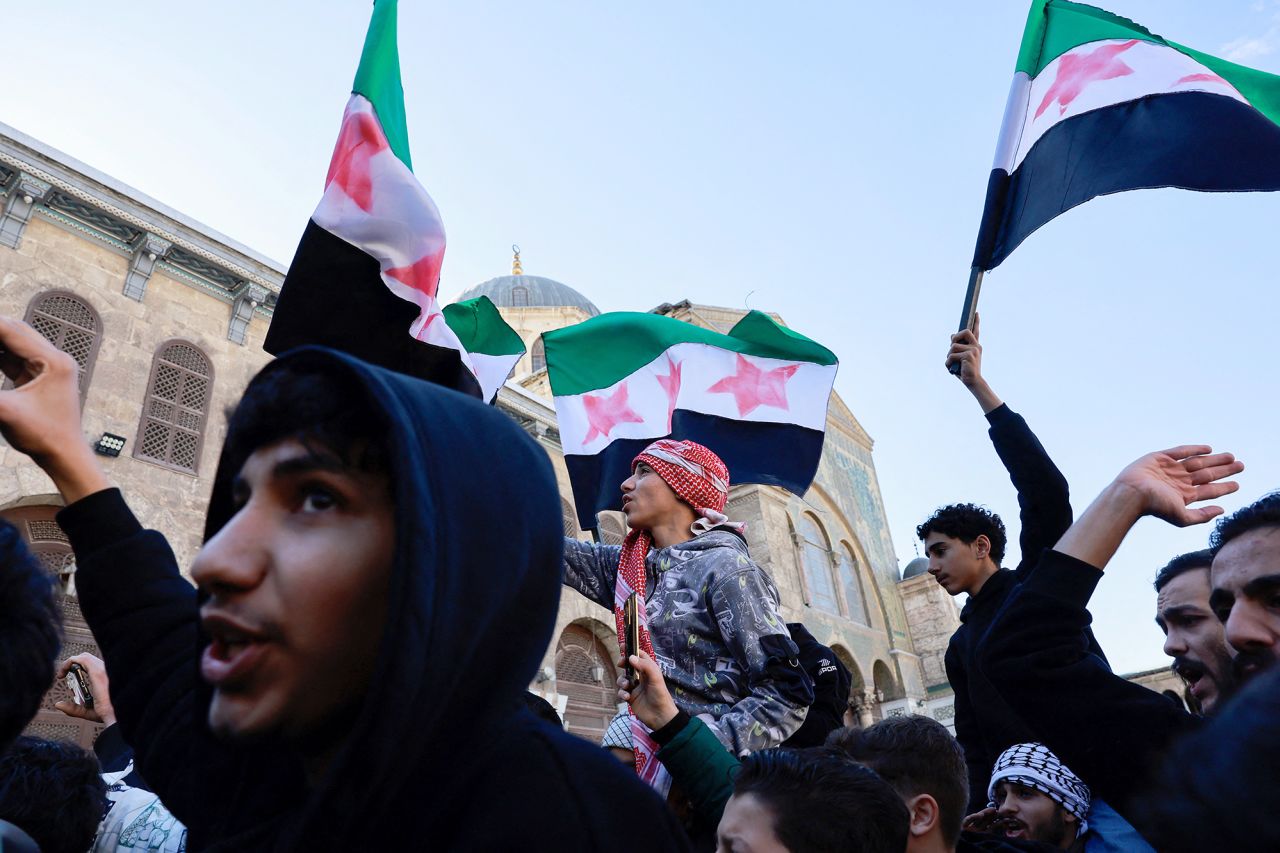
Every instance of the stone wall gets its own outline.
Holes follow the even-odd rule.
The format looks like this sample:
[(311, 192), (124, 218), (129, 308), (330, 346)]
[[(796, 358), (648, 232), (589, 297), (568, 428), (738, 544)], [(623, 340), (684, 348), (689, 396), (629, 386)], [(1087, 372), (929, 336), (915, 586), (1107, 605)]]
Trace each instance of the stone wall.
[[(109, 477), (120, 486), (141, 522), (166, 534), (185, 570), (199, 546), (209, 491), (225, 431), (224, 411), (238, 399), (249, 379), (270, 357), (260, 349), (267, 324), (262, 318), (251, 321), (245, 346), (227, 339), (232, 304), (178, 280), (158, 269), (152, 274), (143, 302), (135, 301), (122, 293), (129, 258), (43, 218), (33, 215), (16, 250), (0, 246), (0, 313), (23, 318), (33, 297), (49, 290), (67, 290), (90, 304), (101, 317), (100, 345), (84, 405), (83, 425), (86, 441), (92, 443), (106, 431), (126, 437), (127, 444), (119, 458), (100, 457)], [(156, 348), (174, 338), (195, 344), (213, 363), (214, 381), (197, 475), (182, 473), (135, 457), (142, 409)], [(0, 508), (23, 502), (60, 503), (50, 480), (24, 457), (6, 446), (0, 446)]]
[(954, 601), (930, 574), (924, 574), (901, 581), (897, 586), (908, 621), (911, 625), (915, 650), (920, 657), (926, 687), (932, 689), (947, 685), (945, 666), (945, 653), (951, 636), (960, 624), (958, 611)]

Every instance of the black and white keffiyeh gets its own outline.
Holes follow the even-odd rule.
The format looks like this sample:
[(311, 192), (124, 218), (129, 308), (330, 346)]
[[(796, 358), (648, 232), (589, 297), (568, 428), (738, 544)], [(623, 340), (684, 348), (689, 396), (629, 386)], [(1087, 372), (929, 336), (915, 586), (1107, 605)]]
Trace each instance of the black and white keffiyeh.
[(1014, 782), (1044, 793), (1079, 820), (1078, 837), (1087, 830), (1086, 816), (1090, 810), (1091, 792), (1087, 785), (1064, 764), (1045, 745), (1038, 743), (1022, 743), (1008, 748), (997, 759), (988, 789), (989, 807), (996, 807), (996, 787), (1001, 781)]

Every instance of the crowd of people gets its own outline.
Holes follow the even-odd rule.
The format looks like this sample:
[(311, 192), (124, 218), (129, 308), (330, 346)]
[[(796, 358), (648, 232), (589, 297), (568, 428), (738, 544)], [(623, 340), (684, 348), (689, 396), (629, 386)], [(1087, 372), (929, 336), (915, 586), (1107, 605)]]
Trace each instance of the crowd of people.
[[(659, 440), (640, 453), (620, 491), (630, 531), (621, 547), (563, 538), (554, 475), (544, 451), (502, 414), (465, 396), (320, 347), (299, 348), (271, 362), (253, 379), (232, 412), (210, 500), (203, 546), (185, 578), (162, 534), (142, 528), (82, 438), (76, 363), (24, 323), (0, 317), (0, 433), (48, 474), (67, 504), (57, 517), (75, 552), (79, 603), (103, 655), (59, 659), (59, 618), (52, 583), (11, 527), (0, 527), (0, 850), (305, 850), (862, 851), (1240, 851), (1280, 849), (1273, 811), (1280, 654), (1280, 495), (1264, 496), (1215, 525), (1204, 551), (1176, 556), (1156, 575), (1157, 613), (1174, 670), (1188, 683), (1193, 709), (1114, 674), (1090, 628), (1089, 601), (1130, 527), (1147, 515), (1181, 526), (1207, 523), (1222, 511), (1202, 504), (1235, 491), (1240, 461), (1196, 444), (1150, 453), (1124, 468), (1082, 513), (1073, 514), (1067, 480), (1023, 419), (997, 397), (983, 377), (977, 328), (953, 336), (948, 359), (989, 420), (991, 440), (1019, 495), (1021, 563), (1005, 569), (1005, 523), (974, 500), (942, 507), (917, 528), (934, 578), (949, 594), (968, 596), (945, 660), (956, 703), (955, 735), (927, 716), (891, 717), (862, 728), (848, 715), (849, 673), (800, 623), (785, 624), (773, 579), (751, 558), (741, 526), (725, 515), (731, 475), (713, 449), (691, 441)], [(553, 628), (562, 584), (615, 612), (623, 639), (634, 600), (637, 642), (620, 651), (619, 712), (599, 746), (566, 734), (554, 709), (528, 691)], [(88, 695), (57, 707), (105, 726), (93, 750), (21, 736), (52, 680), (83, 672)]]

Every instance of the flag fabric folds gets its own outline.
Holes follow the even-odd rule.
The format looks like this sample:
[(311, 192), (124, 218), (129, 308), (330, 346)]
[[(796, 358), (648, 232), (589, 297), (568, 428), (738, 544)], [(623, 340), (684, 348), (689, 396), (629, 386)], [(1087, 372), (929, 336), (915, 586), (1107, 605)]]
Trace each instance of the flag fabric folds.
[[(274, 355), (301, 344), (321, 344), (339, 349), (381, 366), (436, 382), (490, 400), (506, 377), (494, 382), (491, 358), (482, 370), (439, 305), (437, 293), (445, 247), (445, 230), (436, 206), (412, 172), (398, 55), (396, 0), (377, 0), (321, 199), (303, 235), (283, 285), (263, 348)], [(473, 311), (452, 312), (458, 318), (475, 317)]]
[(1129, 20), (1097, 8), (1064, 0), (1033, 0), (1004, 117), (972, 266), (987, 271), (1000, 264), (1033, 231), (1059, 214), (1096, 196), (1140, 188), (1172, 187), (1205, 191), (1268, 191), (1280, 189), (1280, 78), (1173, 43)]
[(595, 528), (597, 512), (620, 508), (619, 484), (629, 476), (631, 461), (649, 442), (666, 437), (697, 441), (715, 451), (727, 465), (734, 483), (769, 483), (802, 495), (813, 481), (822, 450), (828, 403), (838, 364), (832, 351), (752, 310), (725, 335), (666, 316), (643, 313), (610, 313), (543, 335), (549, 377), (580, 527)]

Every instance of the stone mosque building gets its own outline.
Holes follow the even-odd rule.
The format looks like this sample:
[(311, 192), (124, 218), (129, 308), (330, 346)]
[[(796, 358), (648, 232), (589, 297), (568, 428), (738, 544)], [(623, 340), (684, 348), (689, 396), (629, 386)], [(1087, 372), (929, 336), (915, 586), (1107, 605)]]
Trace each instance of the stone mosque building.
[[(165, 533), (184, 567), (199, 549), (204, 512), (225, 430), (224, 412), (268, 358), (261, 345), (285, 271), (279, 264), (14, 129), (0, 125), (0, 313), (22, 317), (80, 363), (84, 434), (144, 525)], [(941, 661), (947, 640), (958, 623), (956, 606), (914, 560), (902, 578), (888, 530), (872, 453), (874, 442), (842, 400), (832, 394), (826, 441), (816, 482), (803, 499), (773, 487), (740, 484), (732, 489), (728, 514), (746, 523), (751, 554), (777, 582), (787, 622), (802, 621), (853, 672), (852, 704), (863, 723), (890, 715), (928, 714), (950, 725), (953, 703)], [(600, 312), (580, 291), (550, 279), (523, 273), (517, 254), (512, 274), (477, 284), (458, 297), (490, 296), (528, 349), (496, 403), (544, 448), (557, 470), (565, 535), (587, 538), (576, 524), (539, 333), (588, 319)], [(565, 588), (553, 639), (531, 689), (551, 701), (576, 734), (597, 740), (614, 712), (617, 644), (612, 614)], [(66, 626), (65, 654), (97, 650), (76, 604), (74, 557), (54, 517), (62, 503), (47, 476), (0, 441), (0, 516), (16, 524), (39, 558), (60, 583)], [(29, 731), (91, 744), (96, 728), (51, 710), (65, 691), (56, 685)], [(711, 329), (727, 332), (743, 312), (685, 301), (661, 304), (651, 310)], [(598, 528), (605, 542), (620, 542), (625, 530), (620, 514), (605, 513)], [(1143, 674), (1156, 682), (1164, 671)]]

